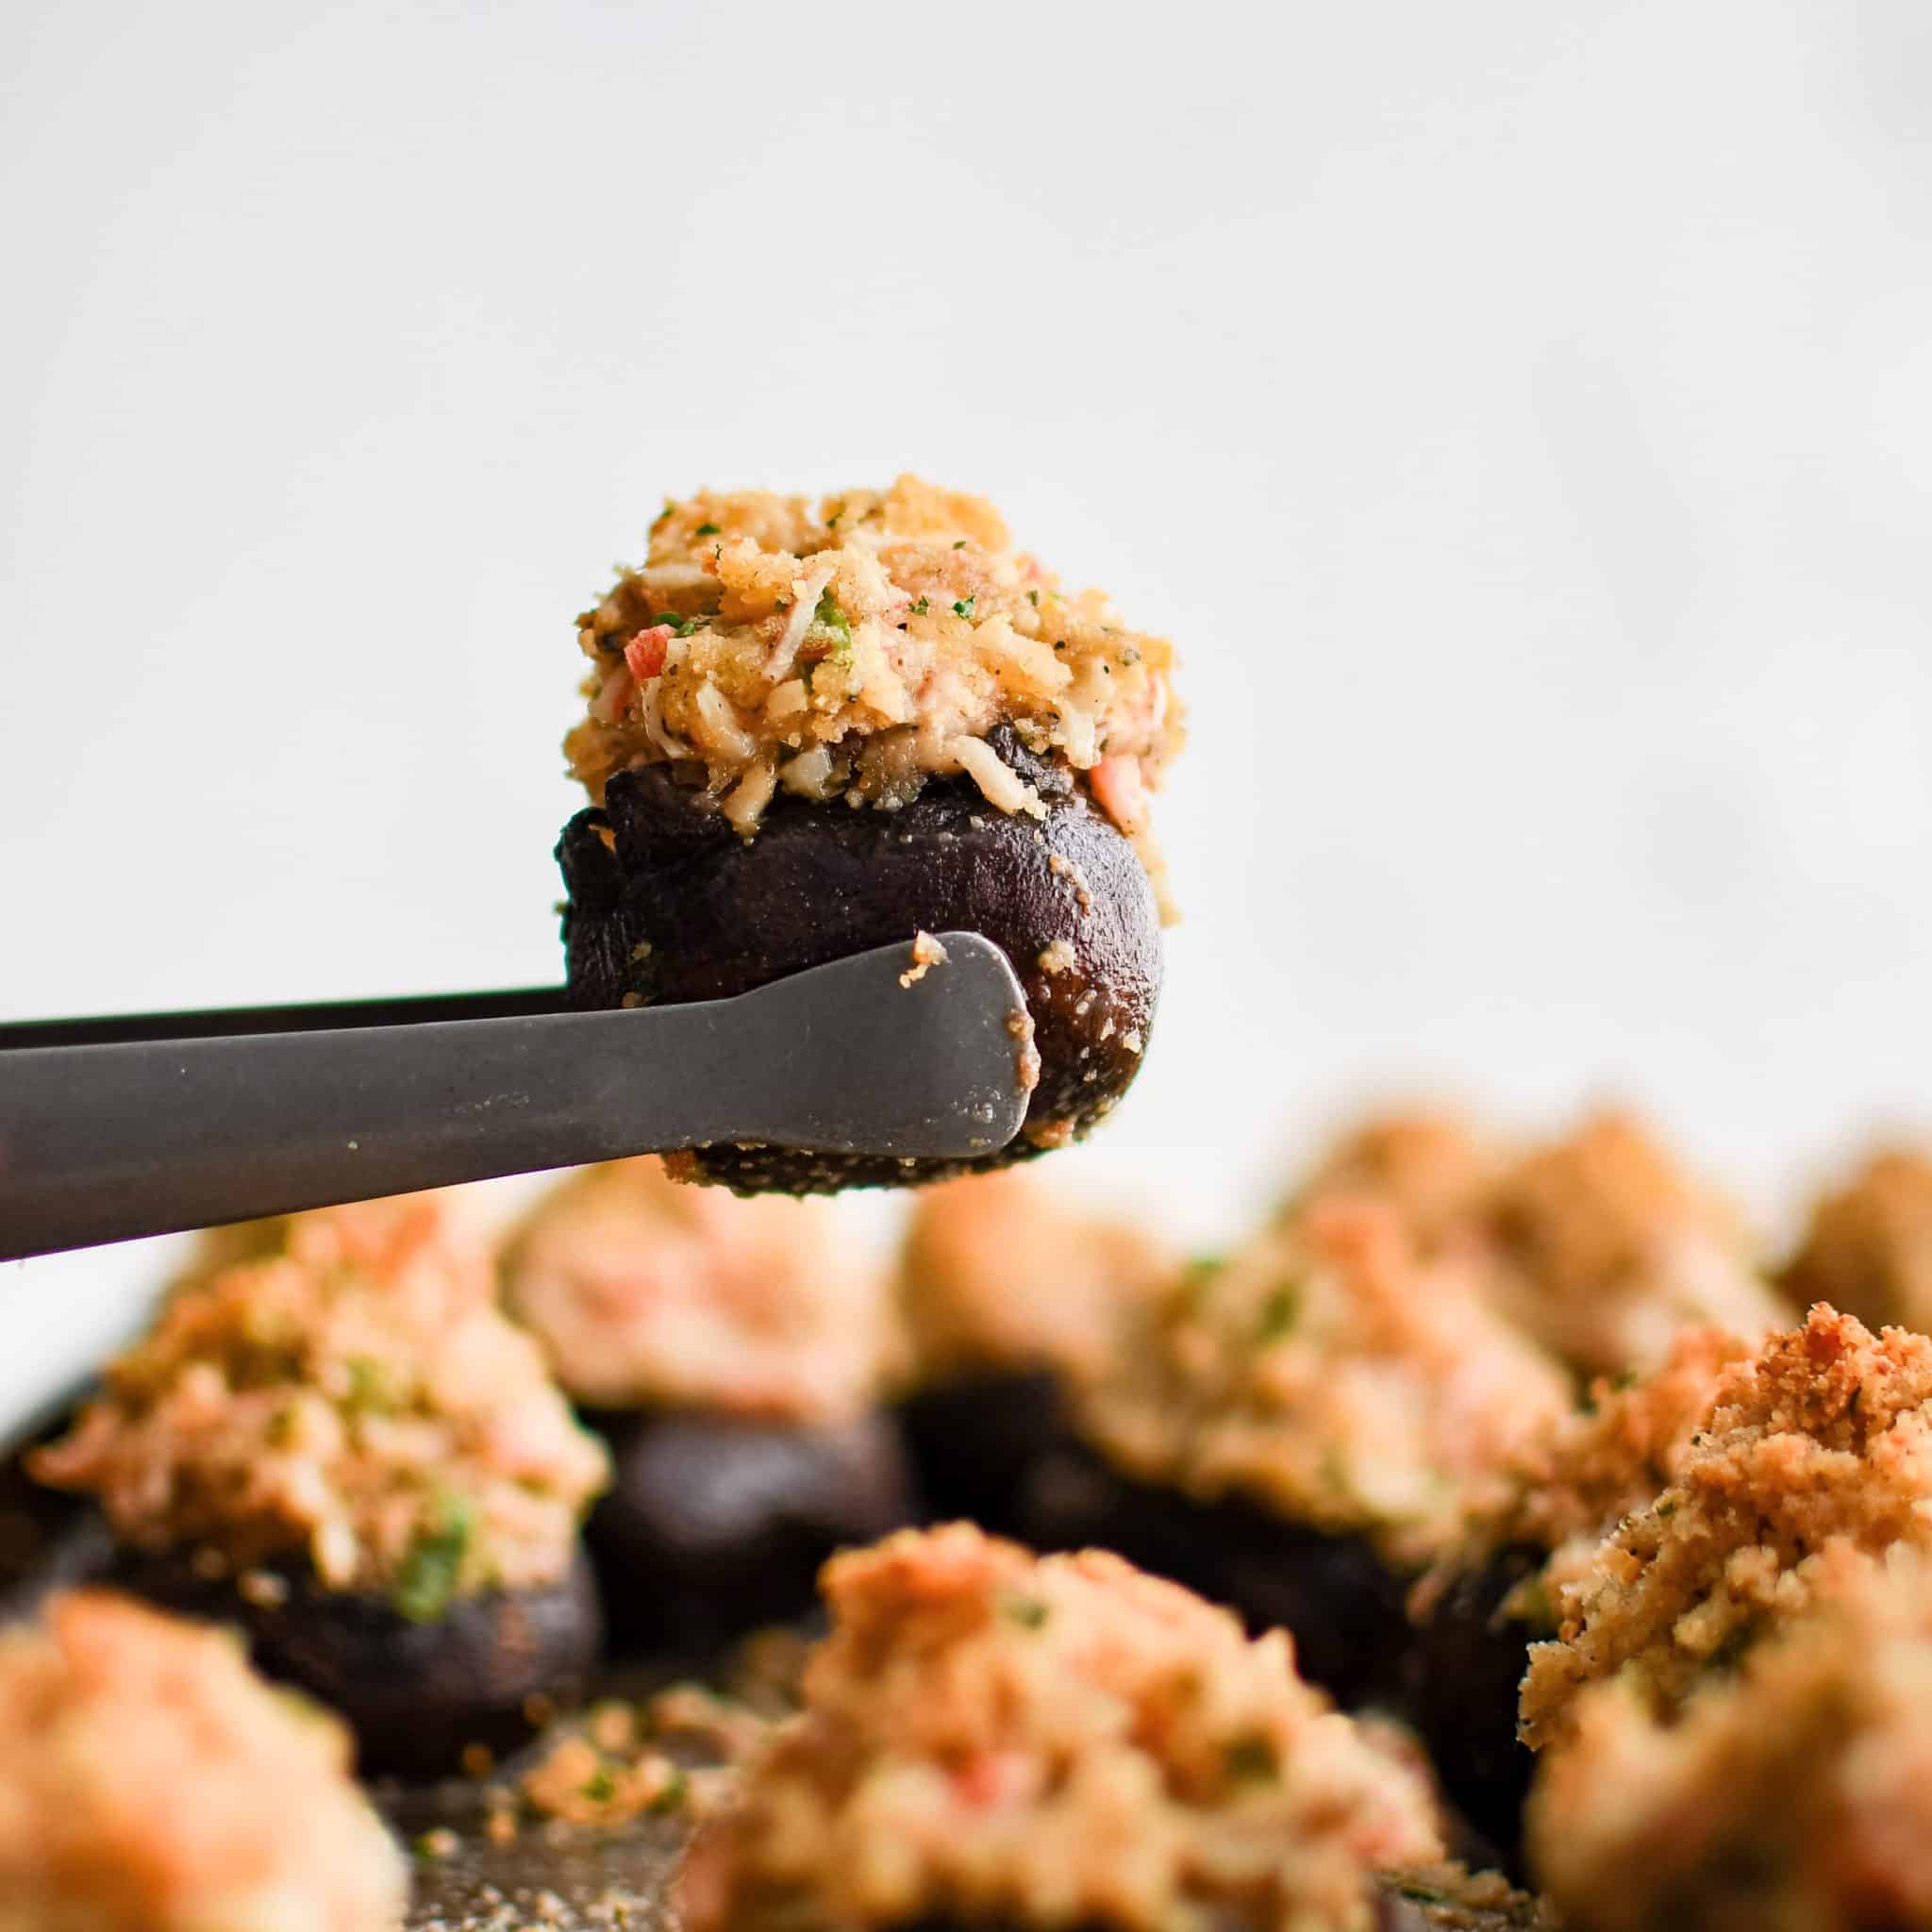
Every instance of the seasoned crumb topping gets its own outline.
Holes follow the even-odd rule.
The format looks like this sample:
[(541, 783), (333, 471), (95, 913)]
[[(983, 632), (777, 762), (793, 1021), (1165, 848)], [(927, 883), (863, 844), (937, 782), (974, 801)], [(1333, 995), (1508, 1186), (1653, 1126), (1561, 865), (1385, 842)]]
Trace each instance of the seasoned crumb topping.
[(1000, 516), (986, 501), (903, 476), (884, 491), (846, 491), (819, 502), (756, 491), (700, 494), (667, 506), (651, 528), (648, 558), (578, 620), (589, 712), (566, 741), (572, 770), (599, 802), (610, 774), (629, 765), (672, 761), (704, 768), (708, 791), (748, 836), (776, 791), (890, 808), (910, 801), (930, 775), (965, 772), (997, 809), (1044, 815), (1041, 799), (986, 741), (994, 726), (1010, 724), (1030, 750), (1057, 754), (1087, 777), (1095, 800), (1132, 839), (1147, 833), (1147, 796), (1183, 739), (1169, 642), (1127, 628), (1100, 591), (1069, 592), (1031, 557), (1014, 550)]
[(687, 1932), (896, 1926), (931, 1913), (1056, 1926), (1100, 1921), (1128, 1932), (1203, 1932), (1229, 1925), (1310, 1932), (1370, 1926), (1369, 1874), (1441, 1857), (1425, 1794), (1295, 1676), (1285, 1634), (1248, 1641), (1234, 1617), (1103, 1552), (1039, 1558), (961, 1524), (835, 1557), (823, 1577), (833, 1627), (807, 1668), (805, 1709), (748, 1768), (741, 1804), (698, 1835), (677, 1887)]
[(1384, 1893), (1407, 1907), (1415, 1924), (1430, 1932), (1560, 1932), (1556, 1917), (1542, 1901), (1514, 1889), (1496, 1872), (1473, 1873), (1460, 1863), (1441, 1863), (1394, 1874), (1381, 1880)]
[(920, 1374), (936, 1377), (981, 1367), (1051, 1366), (1077, 1378), (1091, 1378), (1106, 1361), (1124, 1310), (1172, 1278), (1175, 1263), (1168, 1249), (1149, 1232), (1121, 1222), (1083, 1215), (1065, 1206), (1061, 1196), (1021, 1171), (970, 1176), (923, 1191), (916, 1198), (900, 1259), (896, 1292)]
[(1511, 1461), (1570, 1407), (1566, 1376), (1491, 1308), (1477, 1274), (1447, 1262), (1418, 1257), (1393, 1208), (1376, 1200), (1338, 1197), (1312, 1205), (1294, 1225), (1268, 1229), (1222, 1266), (1195, 1266), (1129, 1325), (1111, 1369), (1084, 1401), (1084, 1424), (1108, 1456), (1130, 1473), (1209, 1498), (1238, 1490), (1302, 1523), (1371, 1535), (1394, 1562), (1419, 1564), (1442, 1547), (1471, 1514), (1499, 1501)]
[(0, 1640), (0, 1924), (10, 1932), (388, 1932), (401, 1924), (407, 1882), (399, 1854), (350, 1777), (348, 1735), (333, 1718), (257, 1678), (226, 1633), (174, 1620), (105, 1591), (78, 1591), (53, 1599), (40, 1627), (14, 1627)]
[(172, 1292), (149, 1333), (108, 1365), (102, 1393), (85, 1406), (71, 1434), (37, 1456), (34, 1472), (49, 1484), (96, 1492), (119, 1537), (142, 1549), (193, 1546), (231, 1571), (305, 1557), (326, 1586), (389, 1593), (408, 1614), (433, 1618), (455, 1594), (551, 1582), (568, 1571), (580, 1515), (608, 1477), (606, 1452), (573, 1418), (532, 1341), (498, 1312), (488, 1250), (470, 1239), (442, 1196), (425, 1194), (352, 1211), (320, 1210), (255, 1235), (279, 1251), (192, 1275)]
[(506, 1297), (513, 1312), (538, 1336), (563, 1385), (582, 1401), (603, 1407), (691, 1406), (738, 1414), (820, 1420), (847, 1419), (871, 1405), (887, 1364), (891, 1336), (890, 1302), (881, 1273), (856, 1254), (828, 1203), (771, 1196), (746, 1198), (675, 1183), (655, 1156), (581, 1169), (545, 1194), (511, 1239), (502, 1265)]
[(1371, 1116), (1348, 1131), (1324, 1153), (1312, 1174), (1286, 1211), (1291, 1217), (1310, 1202), (1341, 1194), (1374, 1197), (1394, 1208), (1420, 1249), (1430, 1254), (1450, 1246), (1466, 1246), (1474, 1241), (1484, 1198), (1505, 1172), (1506, 1150), (1458, 1114), (1444, 1110), (1421, 1109)]
[(1691, 1437), (1674, 1483), (1605, 1539), (1556, 1641), (1533, 1646), (1520, 1709), (1525, 1741), (1540, 1747), (1564, 1736), (1578, 1690), (1592, 1681), (1615, 1676), (1649, 1707), (1668, 1715), (1711, 1673), (1730, 1667), (1759, 1637), (1815, 1597), (1822, 1551), (1834, 1541), (1871, 1554), (1932, 1544), (1932, 1341), (1893, 1327), (1874, 1337), (1857, 1321), (1820, 1305), (1802, 1326), (1774, 1335), (1755, 1357), (1725, 1371), (1708, 1422)]
[(1473, 1525), (1466, 1539), (1419, 1589), (1422, 1603), (1456, 1571), (1479, 1566), (1506, 1547), (1528, 1547), (1549, 1552), (1549, 1560), (1529, 1582), (1514, 1610), (1541, 1622), (1556, 1612), (1587, 1579), (1600, 1541), (1625, 1517), (1649, 1505), (1679, 1474), (1717, 1399), (1726, 1370), (1754, 1354), (1751, 1345), (1722, 1329), (1687, 1329), (1675, 1340), (1661, 1367), (1643, 1379), (1598, 1378), (1583, 1407), (1564, 1416), (1524, 1450), (1511, 1473), (1513, 1491), (1503, 1506)]
[(1651, 1932), (1667, 1925), (1707, 1932), (1857, 1932), (1932, 1924), (1932, 1583), (1919, 1559), (1901, 1550), (1881, 1561), (1833, 1544), (1813, 1559), (1824, 1573), (1818, 1606), (1746, 1656), (1734, 1675), (1699, 1687), (1674, 1723), (1662, 1724), (1623, 1682), (1595, 1685), (1577, 1701), (1574, 1741), (1545, 1756), (1527, 1818), (1532, 1860), (1574, 1932)]
[(1607, 1111), (1514, 1166), (1491, 1194), (1485, 1223), (1496, 1254), (1496, 1294), (1506, 1313), (1584, 1374), (1644, 1371), (1662, 1359), (1675, 1333), (1684, 1326), (1710, 1324), (1755, 1339), (1790, 1317), (1755, 1270), (1750, 1241), (1730, 1205), (1681, 1168), (1629, 1115)]
[(1783, 1287), (1801, 1306), (1823, 1300), (1874, 1327), (1890, 1323), (1932, 1333), (1932, 1153), (1903, 1147), (1879, 1151), (1840, 1189), (1817, 1203), (1804, 1242), (1783, 1274)]

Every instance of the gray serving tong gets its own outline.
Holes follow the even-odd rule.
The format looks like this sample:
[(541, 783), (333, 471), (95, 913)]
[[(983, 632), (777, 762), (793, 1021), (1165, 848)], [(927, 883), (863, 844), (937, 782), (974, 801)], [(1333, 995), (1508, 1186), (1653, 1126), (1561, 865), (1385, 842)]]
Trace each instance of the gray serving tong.
[(827, 1154), (967, 1160), (998, 1150), (1017, 1133), (1027, 1104), (1017, 1069), (1024, 996), (1004, 953), (981, 935), (941, 934), (944, 959), (920, 969), (910, 940), (801, 973), (730, 1000), (621, 1010), (567, 1011), (560, 990), (0, 1025), (0, 1259), (17, 1257), (477, 1179), (711, 1143), (755, 1142)]

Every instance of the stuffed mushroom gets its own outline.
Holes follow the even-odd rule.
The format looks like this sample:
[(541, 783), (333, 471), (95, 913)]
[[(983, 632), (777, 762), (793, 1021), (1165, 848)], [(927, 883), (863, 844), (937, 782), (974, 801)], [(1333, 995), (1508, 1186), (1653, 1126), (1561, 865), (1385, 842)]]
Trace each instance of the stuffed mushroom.
[(1569, 1383), (1559, 1369), (1495, 1313), (1469, 1271), (1418, 1256), (1397, 1215), (1374, 1198), (1335, 1195), (1315, 1204), (1292, 1224), (1267, 1228), (1222, 1264), (1195, 1264), (1124, 1323), (1106, 1371), (1080, 1393), (1077, 1414), (1085, 1453), (1045, 1463), (1028, 1486), (1024, 1527), (1036, 1542), (1105, 1544), (1241, 1610), (1253, 1627), (1287, 1626), (1308, 1676), (1348, 1703), (1394, 1691), (1408, 1635), (1403, 1602), (1408, 1582), (1452, 1541), (1465, 1518), (1500, 1493), (1514, 1457), (1570, 1407)]
[[(1098, 591), (1073, 593), (1011, 541), (990, 504), (903, 477), (885, 491), (847, 491), (818, 505), (759, 492), (705, 493), (667, 506), (651, 530), (649, 557), (578, 621), (588, 710), (566, 742), (572, 767), (594, 802), (567, 825), (558, 851), (569, 895), (563, 919), (572, 998), (587, 1007), (716, 999), (922, 931), (975, 930), (1002, 946), (1023, 982), (1032, 1028), (1015, 1075), (1032, 1088), (1022, 1134), (982, 1166), (1034, 1155), (1082, 1135), (1117, 1104), (1145, 1055), (1160, 983), (1160, 873), (1146, 800), (1183, 737), (1167, 641), (1127, 628)], [(751, 1190), (806, 1191), (927, 1180), (958, 1165), (714, 1145), (678, 1158), (680, 1173)]]
[[(1438, 1869), (1442, 1852), (1425, 1783), (1380, 1752), (1295, 1674), (1291, 1648), (1279, 1632), (1251, 1641), (1232, 1616), (1103, 1552), (1040, 1557), (958, 1524), (840, 1557), (824, 1576), (832, 1630), (807, 1668), (804, 1711), (751, 1759), (736, 1804), (699, 1828), (676, 1884), (675, 1908), (688, 1932), (893, 1932), (908, 1926), (973, 1932), (1083, 1927), (1142, 1932), (1195, 1924), (1238, 1932), (1349, 1932), (1459, 1922), (1428, 1917), (1466, 1880)], [(1499, 1886), (1465, 1924), (1526, 1924)]]
[(367, 1760), (388, 1769), (428, 1770), (453, 1761), (468, 1742), (499, 1743), (522, 1734), (531, 1699), (569, 1693), (593, 1662), (601, 1634), (595, 1593), (577, 1539), (581, 1516), (608, 1475), (604, 1447), (576, 1424), (532, 1341), (497, 1311), (491, 1258), (446, 1196), (424, 1195), (294, 1217), (251, 1232), (238, 1258), (200, 1269), (168, 1295), (150, 1332), (114, 1359), (69, 1433), (32, 1458), (41, 1481), (94, 1495), (117, 1542), (111, 1579), (164, 1606), (241, 1627), (261, 1670), (305, 1690), (351, 1720)]
[(87, 1590), (55, 1595), (38, 1622), (0, 1635), (0, 1924), (20, 1932), (400, 1932), (408, 1885), (402, 1857), (350, 1775), (349, 1740), (340, 1724), (261, 1682), (227, 1634), (174, 1619), (110, 1591)]
[(960, 1178), (923, 1191), (916, 1199), (899, 1257), (896, 1296), (911, 1356), (910, 1383), (899, 1408), (927, 1508), (936, 1518), (967, 1517), (997, 1531), (1013, 1529), (1020, 1493), (1034, 1468), (1071, 1441), (1070, 1391), (1100, 1373), (1125, 1311), (1172, 1278), (1176, 1263), (1162, 1241), (1127, 1223), (1074, 1210), (1026, 1173), (1008, 1172)]
[(589, 1536), (612, 1628), (630, 1644), (703, 1651), (750, 1626), (807, 1608), (819, 1565), (841, 1544), (870, 1541), (909, 1521), (916, 1510), (900, 1435), (880, 1403), (895, 1335), (882, 1273), (858, 1252), (828, 1202), (747, 1199), (675, 1184), (654, 1157), (579, 1170), (542, 1198), (508, 1242), (502, 1264), (506, 1304), (540, 1341), (560, 1382), (612, 1448), (613, 1482), (590, 1517)]
[(1404, 1702), (1425, 1739), (1449, 1797), (1485, 1840), (1507, 1857), (1515, 1855), (1533, 1759), (1517, 1737), (1517, 1700), (1531, 1644), (1557, 1636), (1564, 1607), (1587, 1580), (1600, 1544), (1627, 1516), (1648, 1506), (1683, 1469), (1732, 1366), (1752, 1357), (1752, 1345), (1722, 1329), (1692, 1329), (1680, 1334), (1663, 1366), (1642, 1380), (1599, 1378), (1579, 1406), (1522, 1449), (1509, 1474), (1507, 1498), (1471, 1522), (1417, 1586), (1409, 1604), (1415, 1626)]

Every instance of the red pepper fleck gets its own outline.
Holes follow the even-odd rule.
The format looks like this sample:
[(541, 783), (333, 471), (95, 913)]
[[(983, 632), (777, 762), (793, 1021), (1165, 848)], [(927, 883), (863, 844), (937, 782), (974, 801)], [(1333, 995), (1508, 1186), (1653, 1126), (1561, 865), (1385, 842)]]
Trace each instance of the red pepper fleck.
[(633, 677), (640, 685), (662, 673), (668, 644), (674, 634), (670, 625), (659, 625), (641, 631), (631, 638), (625, 646), (625, 658)]

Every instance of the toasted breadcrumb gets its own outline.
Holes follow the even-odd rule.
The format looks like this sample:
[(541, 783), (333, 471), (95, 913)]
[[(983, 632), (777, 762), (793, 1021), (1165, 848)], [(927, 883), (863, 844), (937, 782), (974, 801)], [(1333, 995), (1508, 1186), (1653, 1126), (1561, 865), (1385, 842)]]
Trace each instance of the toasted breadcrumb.
[(1820, 1305), (1802, 1326), (1774, 1335), (1753, 1357), (1725, 1370), (1708, 1422), (1691, 1437), (1674, 1481), (1603, 1541), (1555, 1641), (1533, 1646), (1521, 1706), (1523, 1736), (1538, 1748), (1566, 1736), (1579, 1690), (1615, 1676), (1650, 1708), (1668, 1716), (1711, 1674), (1732, 1667), (1755, 1641), (1816, 1597), (1824, 1548), (1835, 1541), (1872, 1555), (1932, 1542), (1932, 1340), (1892, 1327), (1874, 1337), (1857, 1321)]
[(1569, 1384), (1561, 1371), (1491, 1309), (1475, 1273), (1447, 1260), (1418, 1257), (1396, 1210), (1382, 1200), (1340, 1195), (1312, 1205), (1293, 1224), (1268, 1229), (1222, 1265), (1193, 1266), (1125, 1327), (1108, 1372), (1083, 1395), (1082, 1427), (1126, 1472), (1208, 1499), (1240, 1491), (1300, 1523), (1368, 1535), (1399, 1566), (1422, 1565), (1456, 1539), (1469, 1518), (1501, 1501), (1511, 1463), (1570, 1407)]
[(896, 1292), (917, 1374), (936, 1378), (983, 1368), (1052, 1367), (1084, 1379), (1104, 1366), (1124, 1310), (1171, 1280), (1177, 1259), (1153, 1234), (1126, 1223), (1080, 1212), (1065, 1204), (1060, 1194), (1022, 1171), (1010, 1170), (951, 1181), (924, 1191), (915, 1199), (899, 1261)]
[(1898, 1147), (1878, 1151), (1839, 1189), (1817, 1203), (1803, 1242), (1781, 1276), (1783, 1288), (1800, 1306), (1823, 1300), (1874, 1327), (1892, 1324), (1932, 1333), (1932, 1154), (1919, 1148)]
[(1662, 1723), (1626, 1681), (1595, 1684), (1577, 1701), (1571, 1740), (1544, 1757), (1527, 1817), (1531, 1859), (1574, 1932), (1857, 1932), (1932, 1924), (1932, 1579), (1915, 1552), (1874, 1557), (1835, 1542), (1817, 1553), (1817, 1606), (1752, 1650), (1735, 1673), (1699, 1686), (1672, 1723)]
[(107, 1366), (102, 1393), (85, 1405), (71, 1432), (32, 1459), (40, 1480), (97, 1494), (118, 1538), (141, 1549), (190, 1548), (208, 1574), (242, 1574), (280, 1559), (304, 1559), (329, 1588), (404, 1593), (427, 1613), (426, 1597), (553, 1582), (569, 1570), (581, 1514), (608, 1477), (606, 1452), (573, 1418), (532, 1341), (498, 1312), (491, 1259), (457, 1204), (430, 1193), (260, 1224), (246, 1236), (260, 1257), (196, 1270), (168, 1296), (152, 1330)]
[(257, 1678), (226, 1633), (175, 1620), (108, 1592), (86, 1591), (54, 1598), (40, 1627), (15, 1627), (0, 1637), (0, 1924), (9, 1932), (389, 1932), (402, 1924), (407, 1877), (401, 1856), (351, 1778), (348, 1735), (333, 1718)]
[(1454, 1574), (1482, 1566), (1507, 1547), (1545, 1551), (1548, 1559), (1507, 1607), (1532, 1624), (1548, 1623), (1587, 1581), (1600, 1542), (1627, 1516), (1649, 1505), (1682, 1472), (1694, 1437), (1708, 1419), (1728, 1368), (1753, 1355), (1752, 1345), (1720, 1328), (1684, 1330), (1658, 1369), (1641, 1379), (1598, 1377), (1583, 1407), (1563, 1416), (1524, 1449), (1507, 1474), (1511, 1491), (1497, 1508), (1474, 1522), (1462, 1541), (1417, 1589), (1416, 1606), (1424, 1611)]
[(1679, 1166), (1632, 1115), (1608, 1110), (1591, 1117), (1572, 1136), (1532, 1152), (1503, 1174), (1487, 1197), (1483, 1225), (1495, 1260), (1493, 1290), (1506, 1313), (1584, 1375), (1648, 1371), (1663, 1358), (1679, 1328), (1713, 1324), (1754, 1340), (1790, 1319), (1790, 1312), (1757, 1271), (1751, 1238), (1730, 1204)]
[(658, 1158), (646, 1156), (579, 1170), (543, 1195), (507, 1243), (502, 1269), (507, 1304), (540, 1340), (559, 1380), (578, 1399), (600, 1407), (693, 1407), (737, 1415), (831, 1422), (854, 1417), (871, 1405), (895, 1345), (887, 1289), (881, 1272), (855, 1253), (829, 1203), (774, 1196), (745, 1198), (675, 1182)]
[(1169, 642), (1127, 628), (1099, 591), (1070, 593), (1030, 556), (1014, 551), (1000, 515), (986, 501), (902, 476), (885, 491), (846, 491), (819, 503), (757, 491), (700, 494), (667, 506), (651, 529), (648, 558), (579, 619), (579, 644), (592, 664), (583, 688), (589, 708), (565, 746), (575, 773), (599, 803), (611, 774), (630, 765), (673, 761), (704, 767), (708, 793), (748, 837), (776, 791), (890, 808), (908, 802), (930, 775), (966, 772), (998, 810), (1041, 812), (1041, 800), (985, 741), (995, 725), (1011, 724), (1030, 749), (1064, 758), (1130, 840), (1148, 841), (1146, 798), (1183, 738)]
[(1370, 1874), (1441, 1857), (1424, 1793), (1295, 1676), (1283, 1632), (1250, 1642), (1233, 1616), (1100, 1552), (1039, 1558), (961, 1524), (834, 1557), (823, 1578), (833, 1628), (807, 1669), (805, 1709), (748, 1768), (741, 1805), (699, 1833), (676, 1885), (686, 1932), (897, 1926), (931, 1914), (1017, 1920), (1043, 1927), (1100, 1921), (1126, 1932), (1228, 1924), (1298, 1932), (1368, 1932)]

